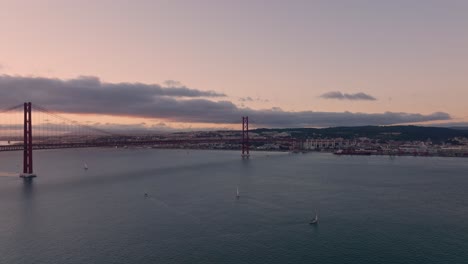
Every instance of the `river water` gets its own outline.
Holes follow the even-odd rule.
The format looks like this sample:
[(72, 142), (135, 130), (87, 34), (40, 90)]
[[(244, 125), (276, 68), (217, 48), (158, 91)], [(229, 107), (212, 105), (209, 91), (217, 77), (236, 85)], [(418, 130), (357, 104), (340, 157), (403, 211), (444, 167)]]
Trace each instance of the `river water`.
[[(0, 152), (0, 263), (139, 263), (425, 263), (468, 263), (468, 159), (427, 157), (338, 156), (326, 153), (293, 154), (283, 153), (253, 153), (250, 160), (241, 160), (239, 152), (228, 151), (127, 149), (71, 149), (61, 150), (34, 151), (35, 172), (39, 175), (31, 182), (25, 182), (16, 176), (23, 158), (21, 152)], [(307, 224), (317, 211), (320, 223), (316, 227)], [(240, 198), (236, 199), (236, 187), (240, 190)], [(89, 170), (83, 170), (84, 162), (88, 164)]]

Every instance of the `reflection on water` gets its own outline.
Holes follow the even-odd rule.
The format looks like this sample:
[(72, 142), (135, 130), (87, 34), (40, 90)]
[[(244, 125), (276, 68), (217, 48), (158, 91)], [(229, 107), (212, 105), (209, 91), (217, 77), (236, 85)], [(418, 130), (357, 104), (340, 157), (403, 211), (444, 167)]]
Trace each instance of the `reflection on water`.
[(22, 193), (22, 197), (27, 200), (31, 199), (33, 197), (34, 193), (34, 180), (31, 178), (25, 178), (24, 180), (23, 178)]
[(1, 172), (0, 170), (0, 177), (17, 177), (19, 176), (17, 172)]
[(20, 224), (19, 226), (22, 230), (26, 227), (31, 226), (31, 222), (35, 217), (34, 207), (35, 203), (34, 194), (34, 179), (21, 179), (23, 182), (21, 187), (20, 198), (19, 204), (21, 209), (20, 212), (19, 222)]

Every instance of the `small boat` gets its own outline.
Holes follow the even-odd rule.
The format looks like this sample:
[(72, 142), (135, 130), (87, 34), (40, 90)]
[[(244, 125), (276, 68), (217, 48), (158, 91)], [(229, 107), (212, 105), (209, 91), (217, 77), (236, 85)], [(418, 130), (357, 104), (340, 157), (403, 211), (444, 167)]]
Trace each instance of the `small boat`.
[(311, 225), (319, 224), (318, 223), (318, 217), (317, 213), (316, 213), (314, 218), (308, 223)]
[(144, 197), (147, 198), (150, 196), (146, 193), (144, 193)]
[(88, 170), (88, 166), (85, 162), (84, 165), (84, 170)]
[(236, 198), (239, 199), (240, 197), (239, 190), (238, 186), (237, 189)]

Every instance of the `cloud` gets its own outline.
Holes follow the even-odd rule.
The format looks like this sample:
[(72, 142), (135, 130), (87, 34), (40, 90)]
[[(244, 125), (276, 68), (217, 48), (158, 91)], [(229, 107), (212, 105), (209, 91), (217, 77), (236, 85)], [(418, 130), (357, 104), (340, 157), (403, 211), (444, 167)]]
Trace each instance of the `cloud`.
[(222, 95), (215, 92), (208, 92), (186, 88), (163, 88), (158, 85), (119, 83), (101, 83), (97, 77), (83, 77), (70, 80), (24, 77), (15, 77), (3, 75), (0, 79), (0, 105), (4, 108), (25, 101), (29, 101), (54, 111), (66, 113), (77, 113), (102, 114), (118, 116), (129, 116), (189, 123), (236, 124), (240, 123), (241, 116), (248, 115), (253, 126), (260, 127), (316, 127), (339, 126), (376, 125), (385, 125), (435, 121), (452, 120), (449, 114), (441, 112), (426, 115), (414, 113), (397, 113), (393, 112), (377, 113), (325, 112), (305, 111), (295, 112), (287, 111), (277, 108), (259, 110), (239, 107), (227, 100), (215, 101), (196, 97), (217, 97)]
[(275, 108), (270, 110), (254, 111), (248, 115), (252, 115), (252, 119), (255, 124), (259, 123), (266, 126), (287, 127), (304, 127), (313, 126), (318, 127), (341, 126), (383, 125), (388, 125), (410, 123), (439, 120), (450, 120), (451, 118), (449, 114), (441, 112), (438, 112), (427, 115), (408, 113), (389, 112), (381, 113), (362, 113), (340, 112), (316, 112), (312, 111), (290, 112), (283, 111)]
[(239, 98), (239, 101), (244, 102), (250, 102), (254, 101), (254, 99), (250, 97), (243, 97)]
[(321, 95), (319, 97), (326, 99), (330, 99), (347, 100), (368, 100), (373, 101), (377, 100), (376, 98), (372, 96), (362, 92), (352, 94), (342, 93), (339, 91), (331, 91), (333, 92), (328, 92)]
[(282, 112), (283, 110), (279, 107), (273, 107), (272, 106), (271, 111), (277, 111)]
[(164, 132), (175, 131), (175, 130), (163, 122), (160, 122), (156, 124), (147, 124), (143, 122), (141, 123), (130, 124), (108, 123), (96, 123), (90, 124), (91, 127), (99, 129), (105, 131), (111, 131), (114, 133), (133, 133), (160, 132)]
[(262, 102), (269, 102), (269, 100), (267, 99), (263, 99), (259, 97), (255, 98), (255, 99), (251, 97), (247, 96), (249, 97), (243, 97), (239, 98), (239, 101), (242, 102), (251, 102), (255, 101)]
[(90, 102), (102, 102), (120, 104), (128, 102), (135, 102), (150, 103), (154, 97), (166, 96), (171, 97), (224, 97), (224, 94), (211, 91), (204, 91), (188, 88), (177, 83), (178, 86), (169, 88), (156, 84), (130, 83), (107, 83), (101, 82), (99, 78), (95, 77), (84, 76), (73, 79), (65, 80), (48, 78), (28, 77), (23, 77), (4, 75), (0, 75), (0, 87), (1, 101), (24, 101), (29, 98), (37, 103), (47, 103), (62, 104), (61, 102), (73, 103), (75, 98)]

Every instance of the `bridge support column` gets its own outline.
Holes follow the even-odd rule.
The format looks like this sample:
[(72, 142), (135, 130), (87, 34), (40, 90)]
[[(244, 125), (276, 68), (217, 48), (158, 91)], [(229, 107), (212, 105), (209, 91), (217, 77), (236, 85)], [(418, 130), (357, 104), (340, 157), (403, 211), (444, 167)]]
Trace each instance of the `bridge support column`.
[(19, 177), (26, 179), (31, 179), (37, 176), (33, 173), (33, 159), (32, 154), (33, 156), (32, 145), (32, 111), (31, 102), (24, 103), (24, 134), (23, 157), (23, 173)]
[(242, 158), (249, 158), (250, 154), (249, 153), (249, 136), (248, 131), (249, 133), (249, 127), (248, 116), (243, 116), (242, 119)]

